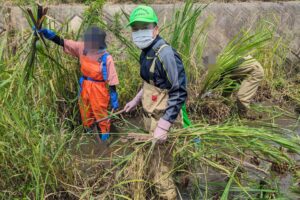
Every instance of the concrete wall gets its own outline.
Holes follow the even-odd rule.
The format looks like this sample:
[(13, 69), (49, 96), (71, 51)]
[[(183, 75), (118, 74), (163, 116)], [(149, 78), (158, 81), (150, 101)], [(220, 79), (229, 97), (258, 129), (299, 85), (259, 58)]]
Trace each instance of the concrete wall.
[[(208, 6), (201, 17), (200, 22), (204, 20), (209, 16), (213, 18), (209, 28), (208, 41), (208, 45), (205, 51), (206, 55), (218, 53), (233, 36), (238, 33), (241, 28), (246, 27), (251, 27), (261, 19), (267, 19), (279, 25), (278, 26), (277, 33), (291, 41), (290, 47), (296, 56), (300, 56), (300, 2), (292, 2), (274, 3), (262, 2), (240, 3), (213, 3)], [(82, 5), (59, 5), (55, 6), (50, 6), (49, 15), (53, 24), (57, 28), (61, 27), (64, 24), (68, 23), (72, 30), (76, 31), (82, 21), (82, 13), (86, 7)], [(0, 8), (0, 15), (6, 17), (0, 17), (0, 33), (6, 29), (11, 28), (20, 30), (24, 29), (28, 29), (28, 25), (21, 11), (18, 7), (5, 7)], [(179, 3), (177, 4), (156, 4), (152, 5), (159, 15), (160, 23), (162, 23), (170, 20), (174, 11), (174, 8), (181, 8), (183, 4)], [(111, 18), (122, 9), (129, 12), (136, 6), (132, 4), (106, 4), (104, 7), (104, 12), (108, 19)]]

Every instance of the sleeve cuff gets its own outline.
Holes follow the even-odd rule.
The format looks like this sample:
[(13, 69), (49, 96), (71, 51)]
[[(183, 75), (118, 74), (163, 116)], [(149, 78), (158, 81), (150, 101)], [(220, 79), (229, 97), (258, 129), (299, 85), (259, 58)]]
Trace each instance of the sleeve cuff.
[(172, 124), (173, 123), (171, 123), (168, 121), (162, 118), (160, 118), (159, 122), (158, 120), (158, 125), (156, 125), (162, 129), (166, 130), (167, 132), (169, 130)]

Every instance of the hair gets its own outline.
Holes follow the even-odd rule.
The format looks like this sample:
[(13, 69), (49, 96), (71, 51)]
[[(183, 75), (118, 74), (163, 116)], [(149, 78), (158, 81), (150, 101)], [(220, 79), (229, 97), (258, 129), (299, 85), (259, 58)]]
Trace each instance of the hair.
[(98, 47), (100, 49), (105, 49), (107, 46), (105, 41), (106, 39), (106, 32), (98, 27), (98, 26), (93, 25), (89, 27), (88, 27), (83, 36), (83, 38), (85, 42), (89, 41), (93, 41)]

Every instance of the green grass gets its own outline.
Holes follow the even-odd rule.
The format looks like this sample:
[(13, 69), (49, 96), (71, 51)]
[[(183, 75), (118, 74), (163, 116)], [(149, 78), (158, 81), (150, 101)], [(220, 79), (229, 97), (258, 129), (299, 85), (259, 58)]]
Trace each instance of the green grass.
[[(0, 41), (0, 155), (0, 199), (65, 199), (70, 198), (81, 199), (133, 199), (134, 186), (140, 186), (145, 191), (154, 185), (145, 175), (142, 170), (130, 175), (132, 164), (148, 168), (147, 160), (154, 149), (151, 142), (140, 144), (132, 142), (122, 143), (115, 141), (111, 146), (111, 154), (93, 157), (84, 153), (84, 146), (89, 144), (89, 150), (93, 148), (93, 135), (84, 134), (80, 121), (77, 102), (79, 65), (75, 59), (62, 54), (62, 49), (49, 42), (47, 51), (42, 45), (37, 48), (28, 81), (24, 83), (24, 75), (28, 73), (26, 66), (26, 57), (31, 51), (31, 40), (33, 36), (29, 26), (28, 31), (12, 35), (2, 35)], [(170, 135), (168, 145), (174, 147), (173, 155), (174, 167), (170, 172), (181, 186), (181, 176), (187, 174), (190, 178), (189, 196), (193, 199), (211, 199), (217, 195), (223, 199), (277, 199), (285, 197), (284, 191), (280, 191), (267, 166), (271, 164), (284, 163), (290, 168), (295, 167), (295, 162), (286, 151), (300, 153), (299, 135), (292, 129), (284, 128), (262, 121), (249, 125), (235, 118), (229, 119), (227, 123), (211, 126), (198, 120), (200, 116), (195, 116), (194, 126), (184, 129), (174, 129)], [(183, 58), (190, 81), (189, 90), (209, 90), (222, 73), (236, 64), (237, 60), (234, 56), (242, 56), (250, 52), (259, 52), (265, 63), (269, 58), (275, 62), (267, 66), (269, 83), (273, 84), (272, 80), (284, 54), (278, 52), (283, 41), (279, 40), (269, 52), (264, 42), (269, 40), (269, 32), (259, 32), (247, 31), (232, 40), (218, 58), (217, 66), (224, 66), (216, 75), (210, 72), (206, 79), (198, 78), (204, 70), (200, 61), (206, 39), (206, 32), (210, 19), (199, 25), (196, 22), (202, 14), (203, 7), (192, 9), (193, 4), (189, 0), (183, 10), (175, 12), (173, 20), (177, 23), (164, 24), (161, 28), (163, 36), (176, 47)], [(92, 15), (100, 16), (103, 1), (96, 1), (100, 4), (93, 4), (86, 12), (82, 30), (89, 24), (98, 24), (114, 34), (113, 43), (109, 44), (109, 50), (115, 59), (121, 83), (118, 87), (121, 105), (132, 98), (138, 90), (141, 83), (137, 58), (139, 51), (131, 42), (127, 33), (120, 24), (124, 13), (116, 14), (112, 26), (107, 26), (100, 17), (91, 18)], [(129, 132), (142, 132), (138, 128), (130, 125), (126, 118), (118, 120), (123, 133), (114, 133), (120, 135)], [(284, 110), (269, 108), (270, 119), (283, 115), (296, 117), (291, 113)], [(209, 179), (208, 169), (213, 170), (216, 175), (227, 179), (213, 184)], [(248, 160), (255, 157), (266, 164), (257, 166)], [(10, 41), (16, 41), (17, 49), (16, 53), (12, 54)], [(65, 27), (58, 33), (67, 38), (71, 38)], [(292, 86), (287, 89), (293, 92), (295, 98), (300, 98), (298, 94)], [(266, 183), (262, 186), (259, 182), (263, 176)], [(200, 138), (201, 143), (195, 143), (194, 138)], [(142, 154), (145, 159), (141, 161), (137, 157)], [(200, 80), (206, 80), (202, 86)], [(255, 173), (255, 179), (249, 172)], [(191, 99), (195, 103), (198, 99)], [(44, 25), (49, 26), (46, 21)]]
[[(256, 53), (261, 48), (265, 46), (271, 41), (274, 31), (274, 27), (258, 27), (257, 33), (252, 30), (242, 31), (230, 41), (217, 58), (215, 66), (209, 68), (205, 78), (203, 81), (201, 91), (200, 93), (203, 94), (213, 89), (219, 89), (223, 90), (227, 87), (232, 85), (234, 81), (230, 77), (233, 70), (237, 68), (241, 65), (241, 60), (248, 55), (252, 55)], [(246, 62), (250, 64), (254, 60), (247, 60)]]

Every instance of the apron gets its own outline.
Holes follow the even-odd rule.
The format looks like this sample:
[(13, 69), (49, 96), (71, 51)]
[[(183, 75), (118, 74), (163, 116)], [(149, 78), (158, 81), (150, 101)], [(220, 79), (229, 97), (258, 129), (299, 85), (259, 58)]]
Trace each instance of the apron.
[[(110, 97), (106, 82), (104, 78), (105, 78), (102, 72), (101, 66), (99, 62), (91, 59), (84, 55), (81, 55), (80, 58), (81, 67), (80, 69), (83, 75), (81, 82), (81, 90), (80, 94), (79, 103), (80, 111), (83, 124), (86, 127), (91, 127), (95, 121), (103, 118), (109, 116), (107, 111), (109, 104)], [(100, 129), (101, 129), (101, 133), (108, 133), (110, 130), (110, 123), (108, 119), (97, 124)]]
[[(144, 123), (145, 129), (150, 132), (149, 133), (153, 135), (154, 132), (156, 127), (159, 120), (163, 115), (167, 107), (168, 99), (169, 99), (168, 90), (166, 89), (161, 89), (155, 86), (153, 81), (151, 77), (150, 79), (150, 83), (145, 82), (144, 80), (143, 87), (142, 106), (144, 111), (143, 116)], [(151, 65), (150, 69), (150, 73), (153, 74), (154, 73), (156, 60), (159, 53), (163, 48), (168, 46), (167, 44), (163, 44), (156, 53), (155, 57)], [(182, 112), (180, 112), (174, 124), (182, 126), (181, 113)]]

